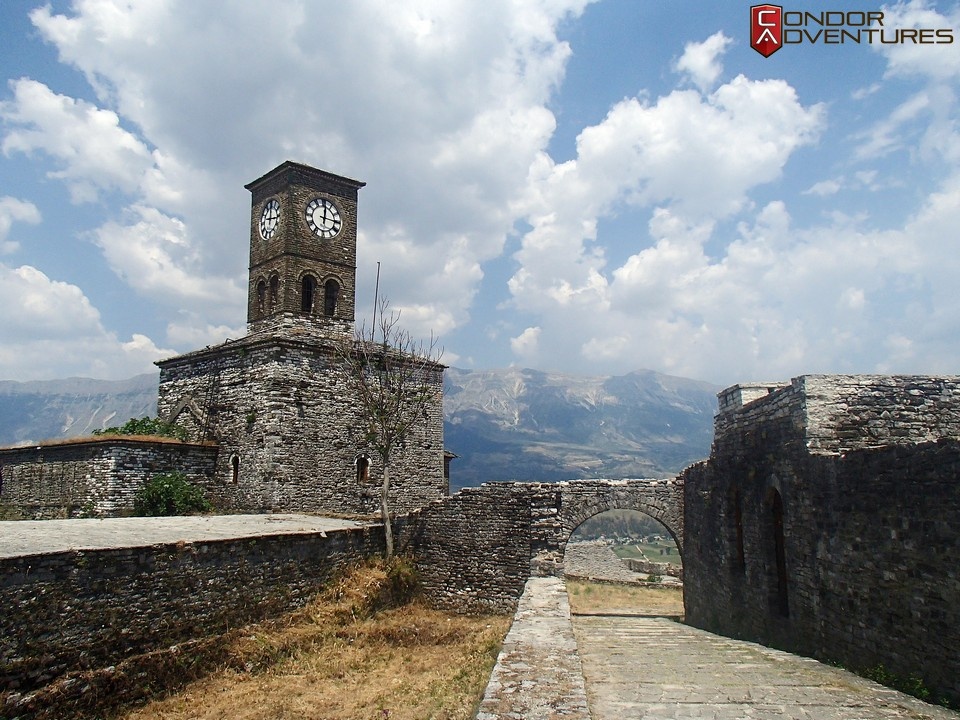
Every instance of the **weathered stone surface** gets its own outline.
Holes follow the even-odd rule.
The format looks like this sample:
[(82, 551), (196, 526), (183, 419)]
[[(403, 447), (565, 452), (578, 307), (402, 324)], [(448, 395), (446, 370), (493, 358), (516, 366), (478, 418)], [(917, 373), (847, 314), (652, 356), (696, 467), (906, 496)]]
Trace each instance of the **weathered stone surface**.
[(591, 720), (587, 704), (582, 670), (572, 627), (566, 591), (563, 581), (557, 578), (531, 578), (526, 584), (518, 605), (512, 626), (505, 640), (476, 716), (477, 720), (558, 720), (562, 718)]
[(210, 491), (215, 487), (216, 445), (185, 443), (173, 440), (102, 436), (78, 440), (70, 440), (27, 447), (0, 449), (0, 504), (34, 519), (80, 517), (107, 517), (133, 512), (135, 494), (155, 474), (177, 471), (184, 473), (189, 481)]
[(586, 519), (605, 510), (629, 508), (647, 512), (662, 522), (682, 547), (682, 483), (674, 480), (637, 479), (633, 480), (589, 480), (554, 483), (489, 483), (437, 501), (399, 521), (400, 547), (409, 548), (418, 558), (425, 588), (435, 604), (469, 610), (512, 610), (530, 574), (544, 576), (562, 574), (564, 554), (570, 534)]
[(737, 408), (734, 402), (718, 415), (711, 458), (684, 471), (686, 543), (684, 554), (686, 619), (696, 626), (863, 669), (880, 664), (899, 676), (919, 675), (934, 692), (960, 698), (960, 534), (955, 528), (960, 506), (960, 379), (906, 376), (805, 376)]
[[(378, 512), (383, 467), (359, 430), (363, 413), (333, 348), (344, 336), (311, 328), (289, 329), (274, 326), (268, 331), (159, 363), (160, 371), (158, 414), (189, 429), (193, 438), (211, 437), (219, 444), (215, 482), (209, 486), (210, 497), (218, 507), (231, 512), (312, 512), (370, 514)], [(391, 509), (402, 514), (448, 494), (443, 464), (442, 365), (429, 379), (434, 392), (424, 420), (392, 458)], [(357, 459), (364, 454), (370, 458), (369, 477), (358, 478)]]
[(798, 656), (746, 642), (725, 638), (660, 617), (610, 616), (574, 616), (573, 621), (592, 720), (662, 720), (686, 718), (781, 720), (873, 720), (902, 718), (912, 720), (958, 720), (960, 714), (921, 701), (859, 677), (847, 671)]
[[(188, 531), (183, 540), (146, 546), (122, 546), (91, 550), (75, 550), (0, 558), (0, 676), (0, 689), (24, 691), (48, 682), (69, 670), (104, 667), (128, 657), (212, 634), (300, 606), (308, 600), (339, 567), (383, 551), (382, 526), (360, 528), (192, 542)], [(148, 524), (150, 519), (140, 518), (127, 521)]]

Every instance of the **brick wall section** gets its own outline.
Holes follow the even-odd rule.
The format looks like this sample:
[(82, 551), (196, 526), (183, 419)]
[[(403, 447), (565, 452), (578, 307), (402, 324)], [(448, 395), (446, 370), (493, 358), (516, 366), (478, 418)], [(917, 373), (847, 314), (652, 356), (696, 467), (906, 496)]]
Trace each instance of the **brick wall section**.
[[(175, 421), (199, 438), (205, 429), (220, 445), (213, 500), (218, 507), (235, 512), (297, 511), (367, 514), (378, 513), (382, 464), (372, 456), (368, 483), (357, 483), (356, 458), (363, 451), (373, 455), (355, 428), (359, 427), (360, 410), (337, 362), (332, 343), (342, 340), (342, 335), (319, 336), (316, 330), (293, 327), (252, 336), (158, 363), (161, 369), (158, 406), (159, 417), (169, 420), (177, 410)], [(435, 402), (405, 448), (395, 453), (391, 476), (391, 508), (398, 512), (407, 512), (448, 494), (443, 466), (442, 365), (435, 376)], [(202, 411), (199, 418), (183, 402), (189, 400)], [(238, 475), (234, 483), (232, 461), (238, 457)]]
[(0, 449), (0, 504), (34, 519), (78, 517), (107, 517), (132, 513), (136, 493), (148, 479), (157, 474), (177, 470), (183, 472), (190, 481), (205, 488), (212, 487), (217, 454), (216, 446), (185, 443), (171, 440), (104, 436), (28, 447)]
[(124, 658), (218, 632), (304, 605), (338, 567), (383, 551), (383, 529), (376, 527), (329, 532), (92, 551), (81, 551), (0, 559), (0, 634), (0, 690), (28, 691), (72, 669), (104, 667)]
[[(880, 664), (902, 676), (917, 674), (937, 693), (960, 698), (960, 547), (955, 523), (960, 511), (960, 445), (957, 421), (960, 396), (957, 378), (806, 376), (747, 405), (719, 415), (711, 459), (683, 471), (686, 539), (684, 558), (686, 620), (693, 625), (863, 669)], [(783, 574), (778, 570), (775, 496), (782, 500)]]

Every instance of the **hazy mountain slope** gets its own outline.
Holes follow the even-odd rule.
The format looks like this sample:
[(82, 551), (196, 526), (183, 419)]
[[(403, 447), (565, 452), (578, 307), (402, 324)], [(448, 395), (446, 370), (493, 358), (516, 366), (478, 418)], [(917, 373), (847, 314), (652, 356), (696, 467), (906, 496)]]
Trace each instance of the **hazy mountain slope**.
[(709, 454), (718, 387), (710, 384), (643, 371), (612, 377), (581, 377), (520, 369), (468, 371), (451, 368), (446, 373), (445, 391), (446, 447), (462, 457), (453, 464), (452, 476), (456, 485), (473, 484), (487, 480), (554, 480), (584, 477), (631, 477), (668, 475)]
[[(457, 487), (492, 480), (555, 480), (594, 477), (669, 476), (709, 453), (717, 388), (706, 383), (643, 371), (612, 377), (586, 377), (517, 369), (470, 371), (451, 368), (445, 373), (445, 446), (461, 457), (452, 464), (452, 482)], [(157, 375), (143, 375), (123, 381), (72, 379), (41, 382), (0, 382), (0, 445), (23, 444), (42, 440), (90, 434), (94, 430), (156, 413)]]
[(87, 435), (94, 430), (123, 423), (132, 417), (154, 416), (156, 412), (158, 374), (147, 374), (120, 381), (109, 381), (75, 378), (61, 380), (24, 382), (0, 381), (0, 445), (23, 444), (49, 439)]

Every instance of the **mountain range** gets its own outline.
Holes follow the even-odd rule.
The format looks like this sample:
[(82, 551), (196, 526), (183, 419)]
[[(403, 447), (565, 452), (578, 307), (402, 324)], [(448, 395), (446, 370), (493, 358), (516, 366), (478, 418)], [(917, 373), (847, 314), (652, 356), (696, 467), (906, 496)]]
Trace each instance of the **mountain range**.
[[(673, 475), (687, 465), (709, 455), (718, 386), (643, 370), (619, 376), (577, 376), (526, 369), (472, 370), (449, 368), (445, 374), (445, 446), (458, 456), (451, 469), (454, 488), (499, 480), (558, 480), (597, 477), (657, 477)], [(44, 440), (86, 435), (97, 429), (156, 413), (157, 375), (149, 373), (118, 382), (78, 378), (28, 382), (0, 381), (0, 445), (28, 444)]]

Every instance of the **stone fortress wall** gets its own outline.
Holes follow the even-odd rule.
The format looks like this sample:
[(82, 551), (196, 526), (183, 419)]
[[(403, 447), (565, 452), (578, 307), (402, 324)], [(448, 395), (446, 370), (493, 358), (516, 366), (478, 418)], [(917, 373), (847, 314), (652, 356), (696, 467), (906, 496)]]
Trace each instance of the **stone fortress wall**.
[(960, 535), (956, 524), (960, 506), (960, 378), (903, 376), (803, 376), (781, 386), (737, 386), (722, 393), (711, 458), (684, 471), (686, 547), (684, 555), (686, 619), (689, 624), (862, 669), (880, 665), (900, 676), (918, 675), (937, 693), (960, 699)]
[(0, 692), (11, 691), (24, 698), (37, 688), (72, 671), (89, 669), (110, 675), (104, 668), (159, 652), (176, 652), (176, 646), (299, 607), (313, 597), (338, 568), (381, 553), (384, 545), (382, 526), (322, 532), (269, 535), (231, 539), (90, 550), (78, 550), (0, 558), (0, 601), (5, 610), (0, 616)]
[[(737, 386), (723, 393), (711, 457), (670, 480), (595, 480), (560, 483), (490, 483), (431, 501), (397, 520), (397, 547), (417, 555), (427, 596), (436, 604), (468, 612), (512, 610), (529, 576), (562, 573), (566, 544), (573, 530), (586, 518), (608, 509), (635, 508), (656, 517), (678, 541), (684, 564), (686, 621), (704, 628), (864, 669), (879, 664), (902, 676), (917, 674), (937, 693), (960, 698), (960, 551), (956, 520), (960, 511), (960, 378), (805, 376), (781, 385)], [(184, 553), (175, 547), (48, 555), (1, 561), (0, 595), (10, 627), (2, 653), (5, 671), (18, 682), (38, 677), (37, 657), (59, 657), (55, 637), (70, 645), (74, 636), (95, 638), (117, 656), (169, 640), (136, 631), (128, 644), (101, 640), (108, 627), (117, 639), (128, 636), (98, 610), (131, 606), (161, 626), (171, 618), (189, 618), (195, 632), (214, 631), (234, 607), (284, 609), (317, 586), (329, 566), (379, 552), (381, 540), (333, 538), (325, 540), (273, 539), (261, 561), (254, 546), (228, 544)], [(201, 606), (171, 604), (173, 592), (188, 595), (204, 588)], [(56, 618), (74, 596), (84, 611)], [(288, 543), (292, 554), (318, 555), (313, 560), (280, 560)], [(64, 650), (62, 666), (89, 660)], [(277, 575), (268, 570), (271, 563), (287, 569)], [(323, 556), (338, 547), (332, 564)]]

